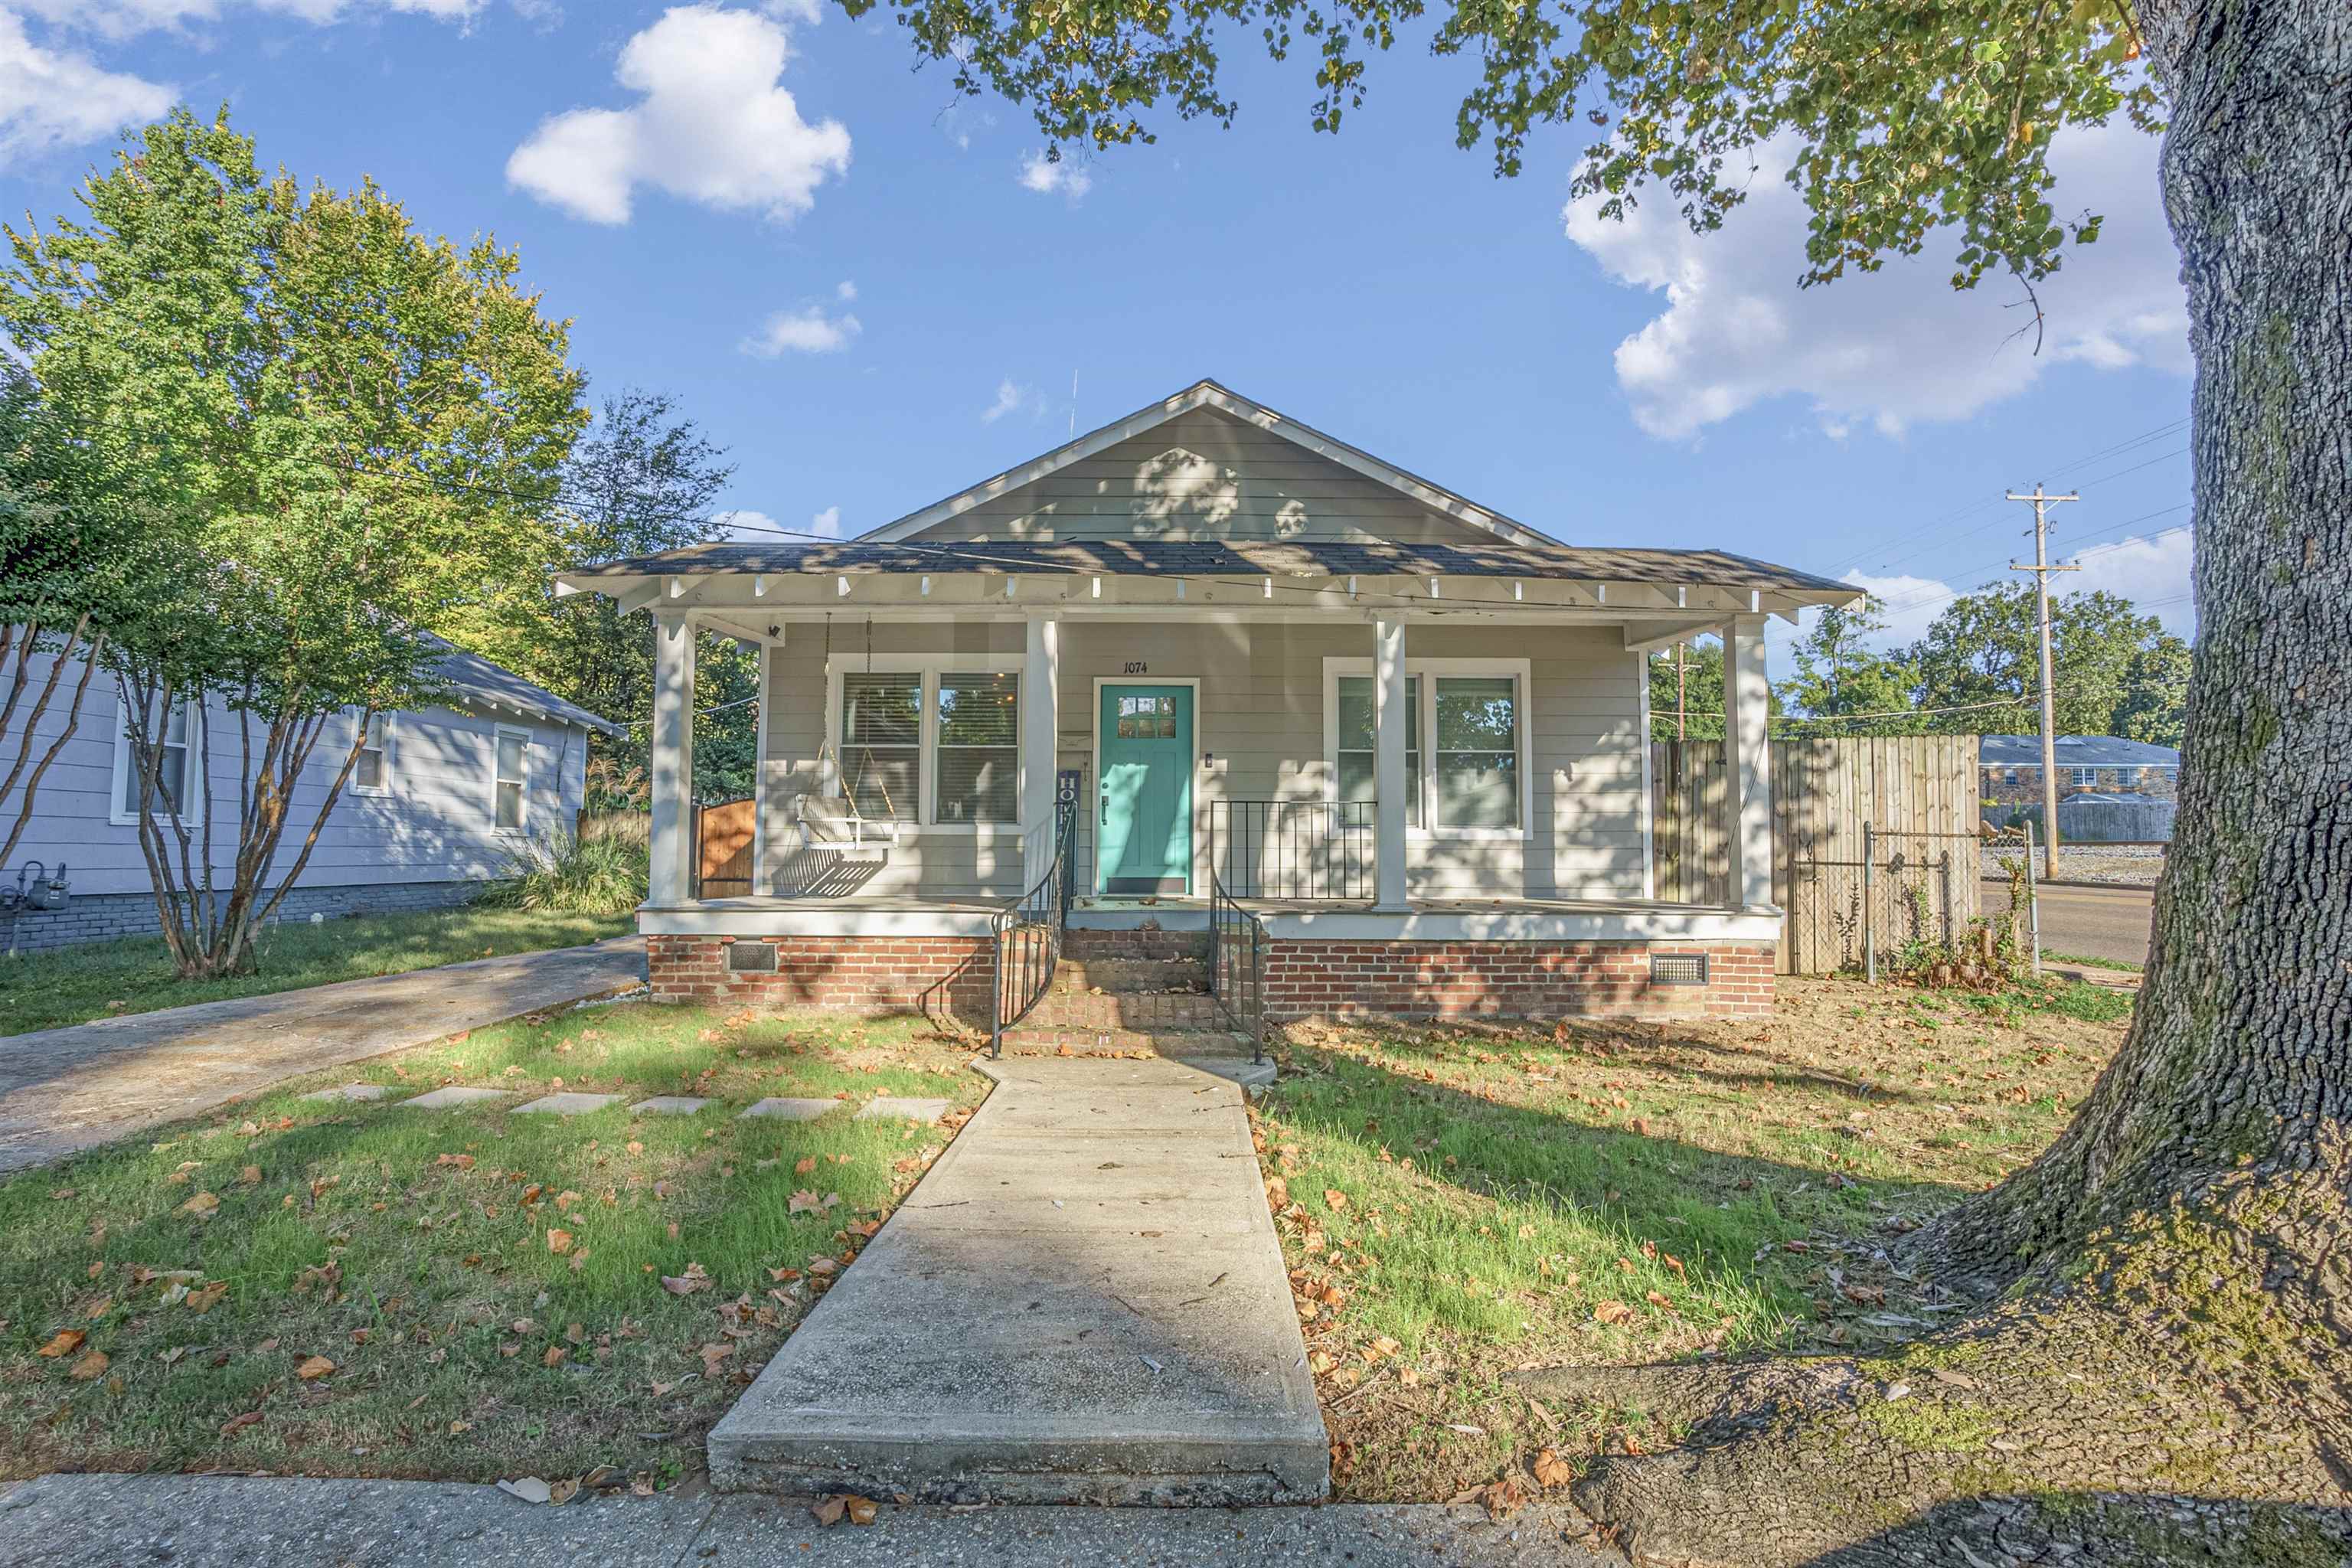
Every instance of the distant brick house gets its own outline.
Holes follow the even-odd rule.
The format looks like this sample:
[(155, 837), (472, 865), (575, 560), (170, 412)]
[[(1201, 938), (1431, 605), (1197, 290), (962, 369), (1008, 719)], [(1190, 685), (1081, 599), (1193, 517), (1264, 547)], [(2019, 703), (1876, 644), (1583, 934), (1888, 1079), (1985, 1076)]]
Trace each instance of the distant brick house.
[[(2177, 797), (2179, 754), (2176, 748), (2106, 736), (2060, 736), (2054, 742), (2060, 798), (2091, 793), (2135, 795), (2168, 802)], [(1983, 800), (2006, 806), (2038, 805), (2042, 797), (2042, 746), (2038, 735), (1987, 735), (1980, 738), (1979, 755)]]

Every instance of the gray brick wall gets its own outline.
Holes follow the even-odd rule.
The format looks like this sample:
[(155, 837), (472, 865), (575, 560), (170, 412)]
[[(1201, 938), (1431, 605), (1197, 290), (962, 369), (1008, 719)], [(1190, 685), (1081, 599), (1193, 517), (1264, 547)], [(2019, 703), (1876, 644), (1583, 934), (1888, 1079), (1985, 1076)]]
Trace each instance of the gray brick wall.
[[(42, 952), (87, 942), (151, 934), (159, 930), (151, 895), (142, 893), (75, 896), (63, 910), (0, 914), (0, 947), (17, 952)], [(277, 923), (307, 921), (314, 913), (330, 920), (359, 915), (442, 910), (463, 904), (483, 886), (477, 882), (447, 881), (309, 887), (291, 890), (273, 918)]]

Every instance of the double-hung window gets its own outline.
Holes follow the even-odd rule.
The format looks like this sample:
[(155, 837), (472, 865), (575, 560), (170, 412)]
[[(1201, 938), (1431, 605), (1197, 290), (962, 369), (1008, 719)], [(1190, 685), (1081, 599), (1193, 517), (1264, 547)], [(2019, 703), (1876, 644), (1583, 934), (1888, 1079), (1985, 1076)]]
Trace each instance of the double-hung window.
[(368, 717), (366, 730), (348, 787), (355, 794), (369, 795), (387, 793), (390, 786), (390, 743), (391, 714), (379, 712)]
[[(1377, 791), (1377, 728), (1373, 677), (1340, 676), (1337, 683), (1337, 736), (1336, 768), (1339, 802), (1374, 802)], [(1406, 703), (1406, 823), (1409, 827), (1422, 827), (1420, 718), (1421, 679), (1408, 676)]]
[[(1510, 835), (1526, 830), (1527, 666), (1519, 660), (1433, 658), (1408, 661), (1405, 710), (1405, 821), (1409, 828), (1440, 834)], [(1327, 746), (1334, 798), (1343, 802), (1376, 800), (1377, 724), (1370, 660), (1327, 659)]]
[(919, 819), (920, 805), (918, 784), (921, 750), (923, 677), (919, 671), (846, 674), (842, 677), (840, 731), (835, 753), (842, 784), (861, 816)]
[(2078, 767), (2072, 770), (2072, 781), (2074, 785), (2086, 788), (2095, 787), (2097, 780), (2097, 770), (2094, 768)]
[(163, 731), (155, 746), (153, 790), (149, 795), (131, 733), (131, 721), (128, 713), (116, 738), (111, 818), (120, 825), (138, 822), (143, 794), (147, 813), (163, 818), (177, 811), (185, 816), (192, 807), (200, 777), (195, 758), (202, 727), (193, 703), (174, 702), (165, 716)]
[(522, 831), (526, 824), (529, 765), (530, 731), (500, 725), (496, 732), (493, 810), (495, 826), (501, 831)]
[(938, 823), (1014, 823), (1018, 821), (1019, 675), (1009, 673), (941, 673), (938, 675), (933, 708), (937, 725), (933, 774)]

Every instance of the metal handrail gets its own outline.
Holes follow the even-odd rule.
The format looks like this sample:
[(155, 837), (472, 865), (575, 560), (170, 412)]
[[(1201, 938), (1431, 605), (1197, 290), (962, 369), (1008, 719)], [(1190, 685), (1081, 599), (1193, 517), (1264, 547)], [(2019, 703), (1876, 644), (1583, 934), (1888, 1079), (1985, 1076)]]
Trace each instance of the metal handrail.
[(1213, 994), (1236, 1032), (1246, 1035), (1252, 1046), (1254, 1063), (1264, 1061), (1265, 1023), (1265, 960), (1269, 939), (1264, 922), (1233, 897), (1213, 866), (1211, 910), (1212, 936), (1211, 977)]
[(1076, 806), (1065, 801), (1056, 805), (1055, 857), (1045, 874), (1018, 899), (992, 915), (993, 1001), (990, 1046), (991, 1058), (1001, 1057), (1003, 1034), (1030, 1013), (1049, 989), (1060, 957), (1074, 891), (1071, 871), (1076, 825)]
[(1376, 878), (1376, 807), (1374, 803), (1293, 800), (1220, 800), (1210, 803), (1212, 837), (1219, 848), (1212, 857), (1213, 867), (1222, 867), (1226, 885), (1247, 897), (1289, 900), (1361, 901), (1373, 898)]

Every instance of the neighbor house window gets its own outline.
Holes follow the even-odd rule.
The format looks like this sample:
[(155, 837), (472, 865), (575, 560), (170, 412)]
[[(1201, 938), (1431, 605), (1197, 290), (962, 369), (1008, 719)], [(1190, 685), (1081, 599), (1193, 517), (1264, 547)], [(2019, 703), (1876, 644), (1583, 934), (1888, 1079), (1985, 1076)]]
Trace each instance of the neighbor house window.
[(1009, 673), (942, 673), (939, 676), (934, 708), (938, 725), (934, 773), (936, 820), (941, 823), (1014, 823), (1018, 821), (1019, 676)]
[(389, 787), (389, 734), (391, 719), (389, 714), (378, 713), (370, 716), (349, 786), (356, 793), (368, 794), (385, 793)]
[[(1370, 803), (1376, 799), (1376, 757), (1377, 726), (1372, 678), (1349, 676), (1338, 679), (1338, 732), (1336, 763), (1339, 801)], [(1406, 706), (1406, 825), (1415, 827), (1422, 826), (1420, 719), (1421, 684), (1419, 677), (1408, 677)]]
[(921, 746), (923, 676), (919, 672), (849, 673), (842, 677), (841, 725), (835, 758), (843, 788), (862, 816), (919, 818), (918, 788)]
[[(191, 801), (191, 791), (196, 783), (194, 747), (201, 728), (191, 703), (173, 703), (166, 716), (163, 731), (156, 750), (153, 794), (146, 798), (149, 812), (163, 817), (176, 811), (185, 812)], [(134, 823), (140, 815), (142, 792), (145, 788), (128, 715), (116, 742), (113, 818), (118, 823)]]
[(529, 760), (530, 731), (500, 726), (497, 732), (494, 790), (494, 820), (497, 829), (520, 832), (525, 825)]
[(2095, 786), (2097, 780), (2097, 772), (2095, 768), (2080, 767), (2071, 770), (2072, 782), (2076, 786), (2088, 788)]
[(1520, 825), (1517, 761), (1519, 704), (1515, 679), (1506, 676), (1492, 678), (1438, 678), (1435, 683), (1436, 743), (1435, 758), (1436, 818), (1441, 826), (1514, 829)]

